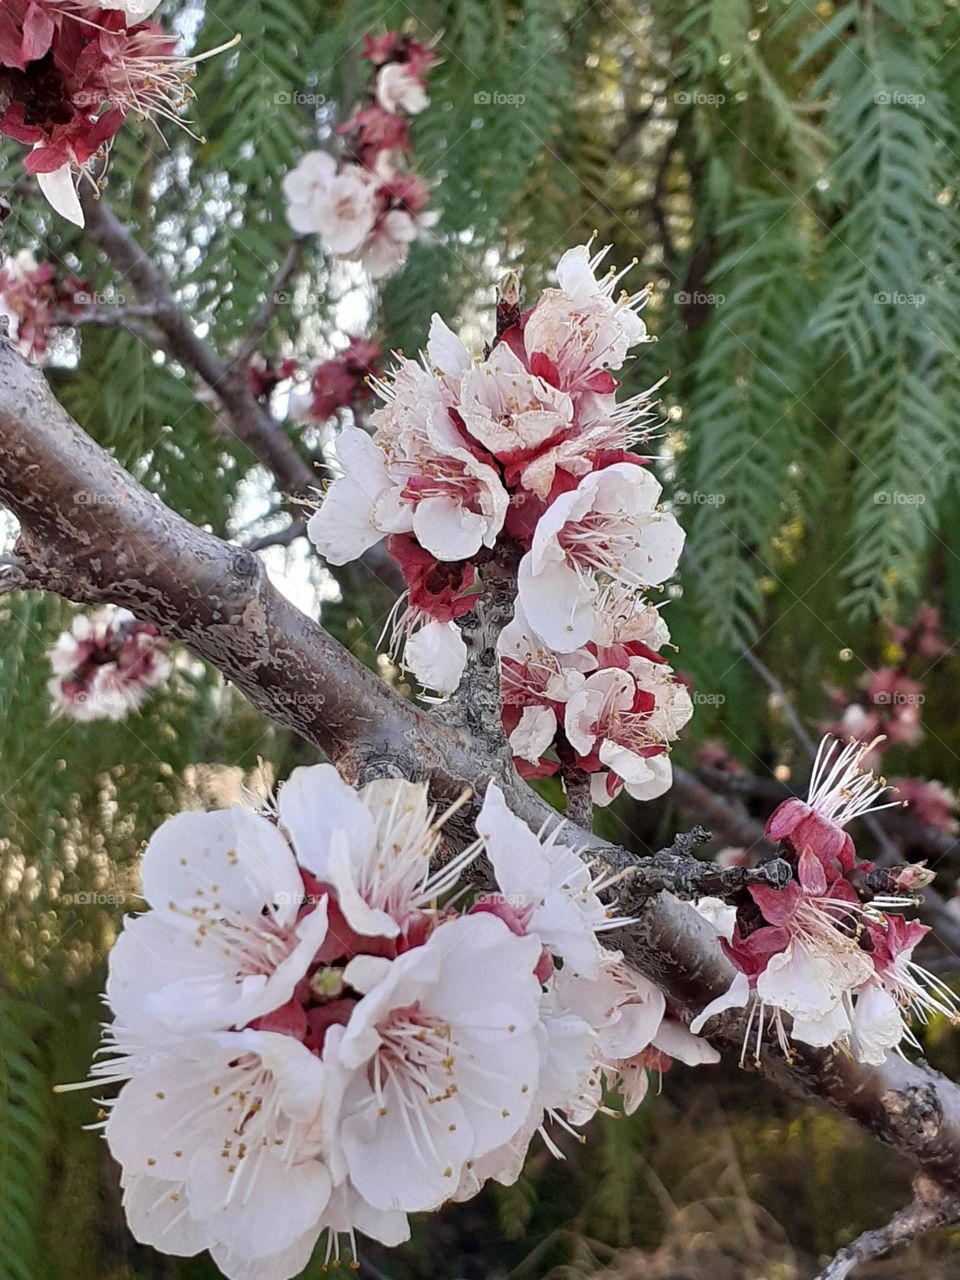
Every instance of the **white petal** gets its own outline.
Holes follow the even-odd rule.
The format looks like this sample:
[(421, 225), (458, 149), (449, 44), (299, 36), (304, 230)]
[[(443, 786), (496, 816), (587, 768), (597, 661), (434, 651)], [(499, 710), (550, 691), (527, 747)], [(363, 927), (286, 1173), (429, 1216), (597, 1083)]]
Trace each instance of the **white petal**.
[(835, 1043), (838, 1039), (846, 1037), (850, 1029), (850, 1021), (846, 1011), (841, 1003), (837, 1003), (823, 1015), (812, 1017), (794, 1017), (791, 1032), (791, 1038), (817, 1047), (826, 1047)]
[(331, 845), (335, 832), (346, 832), (358, 858), (366, 857), (373, 848), (375, 837), (375, 824), (373, 818), (355, 790), (344, 781), (332, 765), (320, 764), (295, 768), (279, 792), (278, 807), (281, 822), (289, 834), (299, 863), (320, 880), (327, 880), (329, 876)]
[(357, 886), (354, 856), (351, 850), (349, 832), (338, 830), (334, 834), (331, 846), (328, 874), (330, 882), (336, 890), (338, 904), (348, 925), (357, 933), (366, 936), (396, 937), (400, 931), (400, 925), (384, 910), (368, 905)]
[(450, 329), (438, 314), (434, 313), (431, 319), (427, 347), (427, 354), (431, 364), (449, 377), (458, 378), (471, 367), (471, 357), (459, 337)]
[(696, 1035), (686, 1026), (676, 1019), (668, 1017), (664, 1019), (652, 1041), (653, 1046), (666, 1054), (670, 1057), (690, 1066), (715, 1063), (721, 1061), (721, 1055), (711, 1044)]
[(181, 812), (164, 823), (149, 841), (142, 863), (143, 893), (148, 902), (171, 922), (194, 933), (200, 908), (216, 918), (219, 905), (234, 914), (257, 920), (266, 909), (280, 925), (295, 920), (302, 901), (303, 886), (292, 851), (278, 829), (266, 819), (238, 805), (211, 813)]
[(404, 664), (424, 688), (445, 695), (453, 694), (459, 686), (467, 661), (467, 650), (459, 629), (453, 621), (445, 623), (434, 620), (423, 626), (407, 641), (404, 652)]
[(669, 755), (663, 754), (648, 758), (647, 762), (652, 776), (647, 780), (637, 783), (626, 783), (625, 788), (632, 797), (639, 800), (650, 800), (655, 799), (669, 790), (673, 782), (672, 765)]
[(551, 561), (535, 572), (533, 552), (527, 552), (521, 560), (518, 575), (519, 596), (530, 625), (538, 636), (550, 647), (561, 653), (567, 653), (582, 647), (590, 640), (594, 625), (594, 602), (597, 590), (592, 580), (583, 580), (563, 561)]
[(736, 972), (729, 989), (708, 1004), (690, 1023), (690, 1031), (695, 1035), (699, 1033), (710, 1018), (729, 1009), (746, 1007), (750, 994), (750, 987), (748, 978), (743, 972)]
[(385, 533), (374, 524), (375, 505), (366, 492), (352, 477), (344, 476), (334, 481), (326, 491), (320, 507), (310, 518), (307, 525), (307, 534), (314, 547), (330, 564), (338, 566), (349, 563), (359, 558), (368, 550), (382, 540)]
[(68, 162), (60, 168), (51, 172), (36, 174), (38, 183), (43, 194), (55, 211), (72, 223), (80, 227), (84, 227), (84, 215), (73, 179), (71, 166)]
[(414, 533), (422, 546), (440, 561), (458, 561), (475, 555), (482, 545), (487, 522), (482, 515), (469, 511), (452, 498), (438, 496), (426, 499), (417, 505), (413, 519)]
[(733, 930), (736, 923), (737, 909), (719, 898), (707, 896), (692, 903), (695, 910), (711, 924), (718, 936), (723, 938), (728, 942), (732, 941)]
[(884, 1060), (888, 1051), (896, 1048), (905, 1035), (906, 1029), (900, 1009), (892, 995), (876, 982), (870, 982), (857, 994), (852, 1023), (852, 1044), (854, 1055), (859, 1061), (879, 1066)]
[(130, 1232), (139, 1243), (148, 1245), (166, 1254), (181, 1257), (193, 1256), (208, 1247), (208, 1234), (205, 1226), (190, 1215), (183, 1183), (158, 1179), (144, 1174), (124, 1178), (123, 1205)]
[(528, 706), (523, 708), (520, 720), (509, 736), (509, 741), (514, 755), (535, 765), (553, 743), (557, 727), (556, 715), (551, 708), (540, 706)]

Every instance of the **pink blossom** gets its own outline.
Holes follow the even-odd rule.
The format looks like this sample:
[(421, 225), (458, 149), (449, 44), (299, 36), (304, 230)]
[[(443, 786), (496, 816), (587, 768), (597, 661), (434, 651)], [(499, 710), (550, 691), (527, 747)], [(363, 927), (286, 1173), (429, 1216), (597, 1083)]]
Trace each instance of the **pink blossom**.
[(70, 629), (60, 636), (49, 654), (53, 675), (48, 686), (55, 711), (77, 721), (120, 720), (141, 706), (151, 691), (167, 679), (171, 670), (165, 643), (152, 624), (139, 622), (128, 612), (107, 607), (88, 614), (77, 614)]
[(637, 590), (661, 583), (675, 571), (685, 535), (673, 516), (656, 509), (661, 487), (649, 470), (621, 462), (583, 477), (577, 488), (556, 498), (538, 522), (530, 550), (522, 559), (519, 571), (519, 595), (531, 625), (548, 644), (560, 651), (570, 651), (586, 643), (593, 635), (595, 610), (602, 604), (604, 590), (612, 583)]
[(594, 775), (594, 803), (608, 804), (621, 785), (636, 799), (652, 799), (670, 788), (672, 777), (666, 750), (692, 714), (692, 705), (685, 688), (675, 680), (669, 667), (642, 657), (628, 657), (624, 667), (606, 667), (587, 676), (581, 688), (567, 700), (564, 717), (564, 729), (579, 766)]
[[(0, 98), (10, 101), (0, 120), (0, 133), (33, 146), (26, 160), (27, 171), (38, 175), (43, 192), (59, 213), (82, 226), (83, 214), (73, 184), (73, 173), (89, 174), (92, 160), (106, 157), (108, 147), (128, 112), (176, 120), (189, 97), (184, 82), (199, 58), (174, 57), (175, 39), (153, 23), (129, 22), (133, 13), (148, 13), (155, 5), (137, 4), (54, 8), (18, 2), (11, 16), (5, 12), (0, 28)], [(216, 49), (201, 56), (208, 57), (222, 50)]]
[(956, 793), (939, 781), (914, 778), (892, 778), (890, 785), (905, 806), (908, 813), (919, 821), (948, 835), (956, 835), (960, 829), (960, 823), (957, 818), (957, 800)]
[(492, 546), (504, 522), (508, 498), (493, 467), (468, 448), (449, 415), (450, 402), (432, 374), (411, 360), (401, 360), (390, 382), (378, 387), (387, 404), (370, 416), (375, 430), (373, 440), (355, 428), (344, 428), (337, 445), (346, 462), (344, 479), (334, 482), (310, 525), (310, 535), (317, 547), (334, 564), (347, 563), (389, 533), (413, 533), (422, 547), (441, 562), (468, 559), (483, 546)]

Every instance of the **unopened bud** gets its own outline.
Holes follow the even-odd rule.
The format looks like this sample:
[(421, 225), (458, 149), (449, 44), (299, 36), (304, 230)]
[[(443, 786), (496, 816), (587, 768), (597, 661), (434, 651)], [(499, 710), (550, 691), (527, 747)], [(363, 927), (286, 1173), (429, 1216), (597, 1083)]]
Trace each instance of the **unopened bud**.
[(913, 863), (891, 870), (890, 876), (892, 885), (903, 892), (914, 893), (933, 883), (936, 877), (936, 873), (927, 867), (925, 862)]
[(520, 314), (520, 299), (521, 295), (519, 274), (515, 271), (509, 271), (500, 280), (497, 287), (496, 318), (496, 335), (498, 339), (510, 328), (519, 322)]

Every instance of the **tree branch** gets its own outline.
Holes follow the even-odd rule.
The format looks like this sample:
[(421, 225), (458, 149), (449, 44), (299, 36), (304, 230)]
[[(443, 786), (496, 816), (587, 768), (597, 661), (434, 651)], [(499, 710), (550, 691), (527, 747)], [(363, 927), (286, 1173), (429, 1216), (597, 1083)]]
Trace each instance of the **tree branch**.
[[(497, 778), (513, 811), (535, 829), (559, 815), (518, 778), (511, 761), (462, 728), (428, 715), (395, 693), (271, 586), (261, 562), (247, 550), (232, 547), (175, 514), (134, 480), (74, 423), (52, 396), (41, 375), (0, 340), (0, 497), (22, 524), (18, 547), (26, 586), (53, 591), (79, 603), (111, 602), (127, 607), (213, 664), (263, 711), (327, 753), (351, 777), (390, 773), (429, 780), (436, 801), (459, 797), (466, 785), (481, 795), (488, 778)], [(799, 1047), (789, 1064), (775, 1048), (764, 1049), (763, 1072), (777, 1084), (821, 1099), (858, 1120), (952, 1192), (960, 1193), (960, 1089), (923, 1064), (912, 1065), (892, 1056), (880, 1067), (867, 1067), (830, 1052)], [(676, 1012), (690, 1016), (728, 987), (733, 975), (708, 923), (670, 893), (631, 899), (627, 877), (619, 905), (638, 919), (610, 939), (636, 968), (660, 984)], [(573, 839), (588, 853), (598, 874), (617, 874), (638, 866), (638, 856), (573, 827)], [(709, 1039), (740, 1049), (743, 1018), (728, 1015), (708, 1026)]]
[(909, 1243), (928, 1230), (960, 1221), (960, 1198), (946, 1194), (927, 1179), (919, 1176), (914, 1183), (915, 1197), (911, 1204), (898, 1211), (884, 1227), (865, 1232), (839, 1251), (826, 1268), (814, 1280), (843, 1280), (859, 1264), (882, 1256), (899, 1245)]
[(261, 344), (269, 328), (278, 307), (285, 304), (289, 299), (285, 291), (300, 262), (305, 244), (305, 238), (297, 237), (291, 243), (271, 287), (266, 293), (262, 304), (247, 333), (238, 348), (233, 358), (233, 363), (245, 366)]
[(588, 831), (593, 830), (593, 805), (590, 775), (580, 768), (565, 765), (560, 768), (566, 797), (565, 814), (570, 821)]
[(305, 495), (315, 486), (316, 478), (280, 425), (254, 397), (246, 382), (246, 358), (228, 363), (201, 338), (178, 305), (164, 275), (104, 201), (85, 190), (81, 193), (90, 234), (124, 278), (129, 280), (142, 304), (153, 309), (152, 319), (164, 340), (164, 348), (187, 368), (195, 372), (217, 394), (229, 416), (233, 433), (272, 473), (281, 489), (291, 495)]

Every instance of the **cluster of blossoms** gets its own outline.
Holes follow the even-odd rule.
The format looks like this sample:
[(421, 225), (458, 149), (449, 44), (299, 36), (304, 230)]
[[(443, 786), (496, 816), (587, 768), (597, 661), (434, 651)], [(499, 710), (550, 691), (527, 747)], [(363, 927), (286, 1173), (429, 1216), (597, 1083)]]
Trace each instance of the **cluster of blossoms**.
[(854, 692), (829, 686), (827, 692), (837, 713), (834, 721), (823, 726), (824, 732), (861, 741), (873, 741), (875, 754), (899, 745), (913, 746), (922, 738), (921, 711), (924, 700), (922, 679), (912, 678), (910, 672), (916, 667), (926, 671), (930, 664), (947, 651), (939, 612), (933, 605), (921, 605), (912, 624), (893, 627), (890, 632), (888, 648), (892, 660), (886, 665), (865, 673)]
[(37, 177), (42, 191), (56, 211), (79, 226), (84, 223), (73, 175), (91, 175), (95, 162), (103, 161), (128, 112), (175, 120), (190, 96), (185, 80), (197, 60), (175, 56), (176, 39), (147, 18), (160, 0), (5, 0), (0, 9), (0, 134), (31, 146), (25, 169)]
[(855, 817), (887, 805), (875, 803), (887, 786), (862, 767), (872, 744), (850, 743), (842, 748), (828, 736), (819, 747), (807, 801), (792, 797), (778, 807), (767, 822), (766, 832), (793, 866), (795, 878), (783, 890), (757, 884), (748, 888), (722, 945), (739, 971), (728, 991), (707, 1006), (690, 1027), (697, 1032), (711, 1016), (730, 1008), (749, 1008), (742, 1055), (753, 1042), (758, 1059), (765, 1026), (772, 1027), (780, 1047), (789, 1057), (791, 1040), (814, 1046), (838, 1046), (861, 1062), (877, 1064), (904, 1042), (918, 1045), (909, 1023), (937, 1014), (958, 1022), (958, 1000), (947, 986), (913, 962), (912, 951), (930, 929), (897, 913), (916, 901), (909, 895), (930, 882), (934, 875), (919, 864), (903, 866), (887, 874), (883, 894), (869, 887), (872, 864), (858, 859), (845, 825)]
[[(853, 692), (830, 686), (826, 689), (836, 712), (834, 720), (822, 726), (827, 733), (872, 744), (870, 762), (875, 768), (885, 750), (898, 746), (912, 747), (923, 739), (922, 708), (925, 700), (922, 676), (947, 649), (940, 612), (934, 605), (924, 604), (918, 608), (912, 623), (890, 627), (886, 648), (890, 659), (887, 664), (864, 674)], [(907, 809), (921, 822), (947, 834), (955, 834), (959, 828), (956, 813), (956, 795), (939, 781), (899, 777), (891, 780)]]
[(409, 119), (427, 108), (426, 75), (438, 59), (431, 47), (393, 30), (380, 37), (366, 36), (363, 57), (372, 63), (374, 72), (365, 103), (336, 131), (346, 138), (346, 152), (339, 161), (323, 150), (308, 152), (284, 181), (290, 225), (300, 234), (318, 233), (332, 255), (360, 262), (372, 278), (384, 277), (399, 269), (406, 260), (411, 244), (429, 231), (440, 215), (427, 209), (431, 188), (410, 166)]
[(308, 387), (296, 388), (291, 399), (291, 416), (313, 422), (326, 422), (341, 408), (355, 408), (372, 396), (371, 380), (380, 378), (381, 346), (375, 341), (358, 336), (352, 336), (343, 351), (319, 363), (313, 368)]
[(891, 785), (896, 791), (908, 813), (922, 823), (947, 835), (954, 836), (960, 833), (960, 821), (957, 816), (957, 793), (939, 781), (916, 778), (898, 777), (891, 779)]
[(65, 280), (59, 280), (51, 263), (38, 263), (30, 250), (22, 250), (0, 261), (0, 315), (7, 318), (10, 337), (24, 357), (33, 361), (41, 360), (47, 349), (51, 332), (58, 317), (75, 313), (81, 309), (83, 296), (81, 283), (72, 275)]
[(394, 645), (405, 643), (404, 662), (424, 686), (446, 695), (456, 690), (467, 652), (457, 621), (474, 609), (485, 566), (500, 555), (519, 559), (517, 616), (500, 639), (504, 717), (516, 757), (528, 773), (549, 773), (568, 762), (593, 774), (595, 800), (606, 804), (621, 787), (647, 799), (670, 787), (669, 745), (692, 713), (689, 696), (659, 652), (669, 638), (663, 620), (642, 594), (673, 575), (684, 540), (674, 516), (659, 509), (660, 484), (632, 447), (649, 436), (654, 409), (651, 390), (618, 402), (616, 376), (632, 348), (648, 339), (639, 311), (647, 294), (616, 295), (621, 275), (596, 276), (605, 254), (583, 245), (564, 254), (555, 272), (559, 288), (546, 289), (536, 305), (521, 314), (512, 283), (501, 291), (499, 338), (480, 362), (436, 315), (422, 360), (402, 359), (378, 390), (385, 404), (369, 416), (374, 435), (348, 426), (337, 439), (337, 454), (345, 474), (329, 488), (308, 529), (315, 546), (335, 565), (353, 560), (384, 538), (408, 585), (392, 621)]
[[(673, 1058), (692, 1064), (717, 1061), (717, 1053), (669, 1014), (662, 992), (600, 946), (597, 933), (620, 922), (598, 896), (606, 887), (574, 850), (533, 833), (511, 813), (492, 782), (477, 820), (478, 840), (458, 855), (442, 858), (442, 822), (428, 806), (425, 785), (390, 779), (352, 790), (328, 764), (296, 769), (269, 809), (179, 814), (154, 833), (141, 867), (148, 912), (128, 920), (110, 958), (107, 998), (115, 1017), (94, 1070), (95, 1083), (124, 1082), (104, 1121), (106, 1139), (122, 1170), (125, 1211), (136, 1239), (184, 1257), (207, 1249), (230, 1280), (286, 1280), (303, 1269), (324, 1231), (328, 1261), (357, 1230), (390, 1245), (408, 1238), (407, 1215), (471, 1197), (490, 1179), (512, 1183), (538, 1130), (550, 1151), (560, 1154), (550, 1130), (584, 1125), (600, 1108), (603, 1084), (620, 1089), (628, 1112), (643, 1099), (649, 1070), (662, 1071)], [(458, 878), (484, 849), (500, 886), (465, 909)]]
[(168, 679), (171, 669), (165, 642), (152, 624), (137, 621), (128, 611), (106, 607), (89, 614), (77, 614), (70, 630), (61, 634), (48, 655), (53, 674), (48, 684), (54, 710), (76, 721), (121, 720), (141, 706), (151, 691)]

